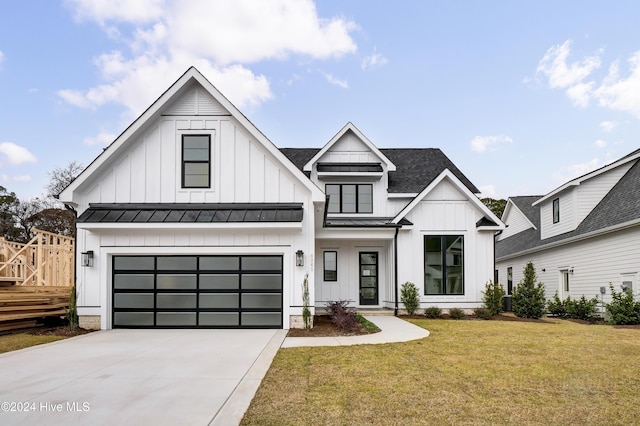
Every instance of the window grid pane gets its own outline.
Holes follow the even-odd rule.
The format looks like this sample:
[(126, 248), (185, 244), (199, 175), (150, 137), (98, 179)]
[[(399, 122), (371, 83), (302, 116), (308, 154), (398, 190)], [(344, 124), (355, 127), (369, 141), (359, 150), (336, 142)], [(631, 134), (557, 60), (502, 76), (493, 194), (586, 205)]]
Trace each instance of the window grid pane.
[(185, 188), (205, 188), (210, 187), (210, 135), (183, 135), (182, 146), (182, 186)]
[(424, 251), (425, 261), (424, 265), (425, 281), (425, 295), (464, 295), (464, 241), (463, 236), (425, 236), (424, 241)]
[(337, 281), (337, 251), (324, 251), (324, 281)]
[(329, 202), (327, 208), (328, 213), (373, 213), (373, 192), (371, 184), (327, 184), (325, 187), (325, 193), (329, 198)]

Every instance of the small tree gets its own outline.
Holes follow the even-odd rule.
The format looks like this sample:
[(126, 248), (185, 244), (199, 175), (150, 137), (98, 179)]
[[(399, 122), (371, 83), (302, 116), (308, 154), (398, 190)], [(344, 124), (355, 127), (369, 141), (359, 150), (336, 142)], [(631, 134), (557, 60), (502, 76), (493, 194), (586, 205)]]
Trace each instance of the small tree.
[(304, 325), (304, 329), (308, 330), (312, 328), (312, 323), (311, 312), (309, 307), (310, 303), (308, 281), (308, 274), (305, 274), (302, 286), (303, 290), (303, 306), (302, 313)]
[(409, 282), (405, 282), (402, 286), (401, 291), (401, 302), (403, 303), (408, 315), (414, 315), (419, 305), (419, 294), (418, 289), (413, 283)]
[(71, 331), (74, 332), (78, 329), (79, 324), (79, 320), (77, 312), (77, 308), (76, 289), (75, 284), (71, 289), (69, 305), (67, 313), (67, 317), (69, 325)]
[(539, 319), (545, 314), (545, 293), (544, 284), (539, 282), (536, 284), (537, 278), (535, 268), (531, 261), (524, 267), (524, 276), (513, 291), (513, 310), (516, 316), (526, 318), (530, 318)]
[(503, 286), (496, 282), (490, 281), (485, 285), (485, 291), (483, 291), (483, 302), (485, 306), (488, 310), (491, 315), (496, 315), (502, 312), (503, 308), (503, 300), (505, 293)]
[(47, 194), (52, 197), (56, 197), (81, 173), (84, 168), (83, 165), (75, 161), (72, 161), (65, 166), (56, 168), (48, 173), (50, 181), (46, 187)]

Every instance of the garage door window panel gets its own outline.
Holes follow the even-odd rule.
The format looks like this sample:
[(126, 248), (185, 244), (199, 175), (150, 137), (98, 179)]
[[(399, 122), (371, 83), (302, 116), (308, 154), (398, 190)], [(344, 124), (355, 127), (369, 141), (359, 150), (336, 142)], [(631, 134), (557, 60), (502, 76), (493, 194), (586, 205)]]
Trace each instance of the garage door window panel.
[(200, 276), (200, 290), (238, 290), (240, 283), (239, 276), (236, 274), (233, 275), (229, 274), (204, 274)]
[(197, 275), (193, 274), (188, 275), (172, 274), (158, 274), (157, 279), (157, 287), (159, 290), (163, 289), (174, 290), (183, 289), (188, 290), (192, 290), (197, 288)]

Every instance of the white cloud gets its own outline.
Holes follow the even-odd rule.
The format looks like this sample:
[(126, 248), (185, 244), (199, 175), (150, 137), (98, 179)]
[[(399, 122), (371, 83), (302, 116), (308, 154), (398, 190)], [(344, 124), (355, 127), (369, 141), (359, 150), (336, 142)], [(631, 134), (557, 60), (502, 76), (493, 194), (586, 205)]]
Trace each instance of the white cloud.
[(561, 45), (552, 46), (546, 53), (540, 62), (537, 68), (537, 72), (545, 74), (548, 77), (550, 88), (569, 88), (579, 83), (591, 74), (593, 70), (599, 67), (601, 63), (600, 57), (595, 56), (585, 57), (582, 61), (569, 64), (567, 62), (572, 42), (568, 40)]
[(493, 136), (477, 136), (470, 142), (471, 148), (473, 151), (481, 153), (484, 152), (492, 146), (501, 143), (514, 143), (511, 137), (504, 135), (495, 135)]
[(554, 180), (559, 183), (564, 183), (570, 180), (588, 173), (601, 167), (606, 164), (597, 158), (591, 160), (583, 163), (579, 163), (571, 165), (565, 167), (553, 174)]
[(347, 89), (348, 87), (348, 82), (345, 80), (341, 80), (328, 73), (323, 73), (326, 79), (330, 84), (338, 86)]
[(14, 143), (10, 142), (2, 142), (0, 145), (0, 154), (3, 154), (11, 165), (20, 165), (26, 163), (33, 163), (37, 162), (37, 158), (27, 149)]
[(364, 58), (361, 64), (361, 68), (364, 70), (382, 66), (388, 63), (388, 59), (382, 54), (378, 53), (374, 50), (372, 54)]
[(601, 129), (605, 132), (609, 133), (613, 131), (618, 125), (618, 123), (617, 122), (609, 121), (604, 121), (599, 124)]
[(481, 193), (480, 194), (480, 198), (497, 198), (497, 191), (494, 185), (488, 184), (490, 185), (483, 185), (479, 187)]
[(607, 142), (599, 139), (594, 142), (594, 145), (599, 148), (605, 148), (607, 146)]
[(357, 28), (354, 23), (341, 17), (320, 18), (312, 0), (275, 0), (267, 2), (262, 0), (172, 1), (146, 0), (141, 2), (125, 0), (68, 0), (67, 4), (75, 13), (76, 19), (94, 21), (100, 24), (108, 34), (127, 41), (130, 52), (118, 51), (106, 52), (96, 58), (95, 65), (101, 72), (104, 83), (85, 90), (64, 89), (57, 92), (63, 100), (78, 107), (90, 108), (112, 102), (124, 104), (134, 116), (141, 112), (191, 65), (195, 66), (238, 107), (259, 104), (272, 97), (267, 77), (253, 72), (247, 65), (256, 62), (275, 59), (284, 60), (293, 55), (316, 59), (338, 58), (355, 52), (357, 48), (349, 33)]
[(1, 68), (1, 67), (5, 57), (4, 53), (1, 50), (0, 53), (0, 70)]
[[(563, 89), (576, 106), (587, 107), (592, 99), (600, 106), (606, 108), (631, 114), (640, 120), (640, 51), (635, 52), (628, 60), (629, 66), (629, 75), (621, 78), (619, 61), (615, 61), (610, 65), (607, 75), (599, 85), (594, 81), (584, 81), (602, 64), (599, 56), (587, 56), (578, 62), (568, 63), (571, 45), (571, 41), (566, 41), (561, 45), (552, 46), (546, 53), (537, 67), (537, 73), (547, 76), (549, 88)], [(611, 131), (604, 128), (605, 131)]]
[(91, 146), (95, 145), (106, 146), (113, 142), (117, 136), (110, 133), (102, 132), (97, 135), (92, 137), (88, 137), (83, 140), (83, 144)]

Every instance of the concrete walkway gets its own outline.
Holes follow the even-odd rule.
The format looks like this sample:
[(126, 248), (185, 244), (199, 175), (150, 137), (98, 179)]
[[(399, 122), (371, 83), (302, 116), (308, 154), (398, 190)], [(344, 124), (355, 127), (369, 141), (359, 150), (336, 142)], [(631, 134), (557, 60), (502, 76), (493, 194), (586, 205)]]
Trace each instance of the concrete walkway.
[(368, 335), (352, 336), (318, 337), (286, 337), (281, 347), (284, 348), (310, 346), (334, 346), (349, 345), (372, 344), (395, 343), (421, 339), (429, 336), (429, 331), (396, 317), (390, 316), (363, 316), (368, 320), (376, 325), (383, 331)]

